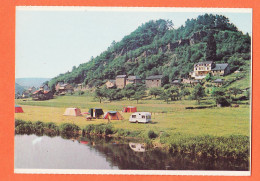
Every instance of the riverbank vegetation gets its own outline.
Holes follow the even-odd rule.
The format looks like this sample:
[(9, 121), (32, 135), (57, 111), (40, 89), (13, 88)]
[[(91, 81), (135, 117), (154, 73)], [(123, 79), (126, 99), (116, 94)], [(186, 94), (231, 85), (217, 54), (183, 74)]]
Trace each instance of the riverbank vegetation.
[(85, 128), (81, 129), (77, 125), (73, 124), (66, 123), (59, 126), (52, 122), (46, 123), (39, 121), (33, 123), (29, 121), (15, 120), (15, 134), (30, 134), (43, 135), (54, 136), (61, 135), (62, 137), (69, 138), (81, 136), (92, 135), (106, 136), (130, 138), (139, 138), (143, 142), (145, 142), (148, 146), (153, 147), (160, 147), (170, 152), (188, 153), (194, 155), (206, 157), (223, 157), (237, 159), (248, 160), (250, 154), (249, 149), (250, 142), (248, 136), (237, 135), (223, 136), (213, 136), (207, 135), (191, 137), (192, 136), (185, 135), (178, 133), (171, 135), (167, 133), (159, 133), (153, 130), (142, 133), (139, 131), (132, 131), (125, 129), (120, 129), (116, 128), (111, 124), (100, 124), (96, 125), (92, 124), (87, 125)]

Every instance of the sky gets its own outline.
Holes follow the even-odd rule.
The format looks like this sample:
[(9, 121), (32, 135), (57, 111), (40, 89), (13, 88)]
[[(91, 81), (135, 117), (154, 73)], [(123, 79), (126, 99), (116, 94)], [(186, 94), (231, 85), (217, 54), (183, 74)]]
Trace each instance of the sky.
[(134, 31), (137, 27), (150, 20), (165, 19), (172, 20), (175, 28), (185, 24), (185, 21), (206, 13), (219, 14), (224, 15), (244, 33), (252, 34), (252, 15), (249, 10), (243, 11), (240, 9), (190, 9), (153, 9), (152, 8), (144, 9), (140, 8), (136, 9), (124, 8), (125, 9), (114, 8), (110, 9), (106, 8), (64, 8), (18, 7), (16, 11), (16, 63), (15, 78), (22, 78), (36, 77), (43, 78), (52, 78), (60, 74), (72, 70), (72, 66), (77, 66), (90, 60), (91, 56), (96, 57), (110, 46), (113, 40), (117, 42), (127, 35)]

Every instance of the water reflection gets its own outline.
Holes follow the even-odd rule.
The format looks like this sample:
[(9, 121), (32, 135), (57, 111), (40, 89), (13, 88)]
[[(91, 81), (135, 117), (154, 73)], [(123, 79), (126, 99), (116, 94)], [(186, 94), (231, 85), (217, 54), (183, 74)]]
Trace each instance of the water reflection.
[[(193, 155), (182, 153), (168, 153), (160, 149), (156, 149), (146, 148), (143, 143), (138, 142), (138, 140), (114, 139), (110, 137), (105, 137), (91, 136), (68, 138), (71, 140), (65, 140), (60, 137), (56, 137), (50, 138), (46, 136), (40, 137), (34, 135), (30, 135), (22, 138), (20, 135), (16, 135), (15, 144), (15, 166), (21, 168), (27, 168), (28, 164), (23, 163), (24, 158), (33, 157), (34, 159), (29, 158), (31, 163), (36, 162), (39, 164), (31, 164), (30, 168), (61, 168), (96, 169), (109, 169), (154, 170), (248, 170), (249, 166), (249, 161), (220, 158), (214, 158), (200, 157)], [(41, 148), (37, 150), (32, 151), (33, 149), (27, 142), (30, 140), (38, 140), (36, 145)], [(47, 147), (48, 154), (43, 154), (46, 149)], [(71, 159), (66, 159), (69, 157), (74, 157)], [(50, 163), (45, 163), (47, 159)], [(62, 165), (56, 164), (62, 162)]]
[(138, 152), (145, 152), (145, 145), (142, 143), (134, 143), (130, 142), (129, 145), (129, 146), (133, 151)]

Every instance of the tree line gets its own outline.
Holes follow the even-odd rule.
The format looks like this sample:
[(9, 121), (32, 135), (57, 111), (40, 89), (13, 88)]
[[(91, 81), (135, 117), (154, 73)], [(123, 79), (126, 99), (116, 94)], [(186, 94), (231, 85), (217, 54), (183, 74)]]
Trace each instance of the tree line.
[[(176, 85), (166, 84), (162, 87), (156, 87), (148, 89), (142, 84), (128, 84), (125, 88), (121, 89), (114, 88), (110, 89), (106, 88), (105, 86), (96, 88), (94, 96), (98, 99), (100, 103), (105, 100), (114, 101), (125, 99), (130, 100), (136, 100), (137, 104), (141, 100), (145, 98), (150, 98), (157, 99), (165, 101), (167, 104), (172, 101), (177, 101), (183, 99), (196, 100), (199, 105), (202, 99), (206, 98), (210, 98), (214, 100), (216, 104), (220, 104), (222, 106), (229, 106), (233, 103), (239, 100), (250, 100), (250, 91), (246, 89), (246, 93), (244, 95), (242, 90), (238, 88), (234, 87), (228, 89), (220, 87), (213, 87), (210, 91), (203, 86), (203, 83), (199, 83), (191, 87), (190, 84), (184, 84)], [(242, 94), (238, 99), (236, 95), (239, 95)]]

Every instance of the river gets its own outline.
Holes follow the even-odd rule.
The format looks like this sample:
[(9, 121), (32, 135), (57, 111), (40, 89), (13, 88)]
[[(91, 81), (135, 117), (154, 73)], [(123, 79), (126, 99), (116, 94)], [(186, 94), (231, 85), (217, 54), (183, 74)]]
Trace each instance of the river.
[(242, 161), (226, 159), (205, 158), (193, 156), (186, 154), (164, 152), (163, 150), (157, 149), (146, 148), (144, 144), (131, 140), (124, 140), (108, 138), (92, 137), (88, 137), (73, 139), (65, 139), (59, 136), (50, 137), (46, 136), (26, 135), (15, 135), (15, 169), (94, 169), (117, 170), (227, 170), (245, 171), (248, 170), (249, 165), (247, 161)]

